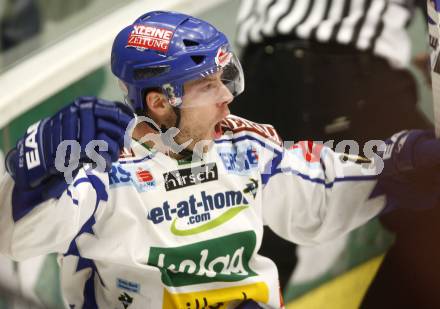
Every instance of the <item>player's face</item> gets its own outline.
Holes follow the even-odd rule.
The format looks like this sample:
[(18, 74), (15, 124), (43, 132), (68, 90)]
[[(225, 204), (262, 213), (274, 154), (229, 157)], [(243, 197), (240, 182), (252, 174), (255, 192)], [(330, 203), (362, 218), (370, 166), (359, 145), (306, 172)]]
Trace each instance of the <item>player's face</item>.
[(176, 142), (181, 143), (193, 139), (189, 149), (193, 149), (196, 143), (202, 140), (206, 140), (211, 141), (216, 138), (220, 137), (221, 133), (220, 122), (230, 113), (228, 105), (233, 101), (233, 95), (223, 83), (221, 79), (221, 71), (201, 79), (187, 82), (184, 86), (184, 93), (181, 111), (180, 133), (176, 137)]

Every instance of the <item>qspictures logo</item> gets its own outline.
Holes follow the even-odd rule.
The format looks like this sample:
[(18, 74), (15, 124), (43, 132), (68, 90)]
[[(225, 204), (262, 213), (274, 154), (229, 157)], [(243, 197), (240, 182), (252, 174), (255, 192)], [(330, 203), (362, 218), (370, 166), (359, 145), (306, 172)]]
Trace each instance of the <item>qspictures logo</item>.
[(148, 264), (159, 268), (162, 274), (161, 279), (165, 285), (175, 287), (197, 284), (221, 281), (226, 282), (233, 282), (240, 281), (249, 277), (257, 275), (250, 267), (249, 263), (256, 245), (256, 237), (255, 233), (250, 231), (233, 234), (226, 236), (178, 247), (169, 248), (151, 247), (148, 259)]
[(210, 163), (195, 167), (176, 170), (163, 174), (165, 185), (166, 191), (171, 191), (177, 189), (182, 188), (193, 185), (218, 180), (218, 171), (217, 167), (215, 163)]

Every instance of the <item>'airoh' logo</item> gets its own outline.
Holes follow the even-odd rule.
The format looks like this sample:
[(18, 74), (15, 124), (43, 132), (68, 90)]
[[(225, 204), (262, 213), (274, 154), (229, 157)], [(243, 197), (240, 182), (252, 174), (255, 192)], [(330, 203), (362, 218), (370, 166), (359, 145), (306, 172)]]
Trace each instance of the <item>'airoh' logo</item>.
[(193, 185), (201, 183), (205, 183), (211, 181), (218, 180), (218, 171), (217, 167), (215, 163), (207, 163), (209, 164), (199, 166), (197, 167), (181, 169), (169, 172), (163, 174), (165, 187), (166, 191), (169, 191)]
[(242, 211), (249, 207), (247, 200), (240, 191), (232, 191), (220, 192), (213, 195), (207, 194), (206, 191), (202, 191), (199, 198), (194, 195), (190, 195), (188, 199), (180, 201), (173, 205), (166, 201), (160, 207), (156, 207), (150, 210), (147, 217), (153, 224), (159, 224), (165, 221), (172, 221), (171, 227), (171, 231), (174, 235), (181, 236), (188, 236), (208, 231), (221, 225), (232, 219)]
[(162, 274), (161, 279), (165, 285), (175, 287), (219, 281), (228, 282), (233, 282), (240, 281), (249, 277), (257, 275), (250, 267), (249, 263), (256, 245), (256, 237), (255, 233), (250, 231), (233, 234), (218, 238), (178, 247), (171, 248), (151, 247), (148, 259), (148, 264), (159, 268)]

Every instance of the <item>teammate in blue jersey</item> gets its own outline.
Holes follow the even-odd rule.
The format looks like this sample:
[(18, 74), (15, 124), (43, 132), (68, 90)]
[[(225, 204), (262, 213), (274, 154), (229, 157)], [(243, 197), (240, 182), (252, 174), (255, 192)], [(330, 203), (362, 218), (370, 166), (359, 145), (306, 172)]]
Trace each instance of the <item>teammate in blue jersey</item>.
[(83, 96), (52, 116), (32, 125), (6, 157), (7, 173), (0, 184), (0, 252), (18, 260), (53, 252), (59, 253), (61, 282), (67, 308), (283, 308), (276, 266), (272, 261), (258, 254), (265, 224), (284, 238), (300, 244), (316, 244), (348, 232), (384, 211), (415, 204), (436, 205), (439, 195), (436, 189), (440, 174), (440, 143), (430, 132), (418, 131), (399, 132), (384, 143), (375, 144), (379, 150), (366, 159), (338, 154), (323, 146), (302, 142), (285, 149), (274, 128), (229, 115), (229, 103), (244, 90), (243, 73), (226, 37), (209, 23), (187, 15), (171, 12), (150, 12), (140, 17), (118, 34), (112, 47), (111, 66), (125, 92), (126, 104)]

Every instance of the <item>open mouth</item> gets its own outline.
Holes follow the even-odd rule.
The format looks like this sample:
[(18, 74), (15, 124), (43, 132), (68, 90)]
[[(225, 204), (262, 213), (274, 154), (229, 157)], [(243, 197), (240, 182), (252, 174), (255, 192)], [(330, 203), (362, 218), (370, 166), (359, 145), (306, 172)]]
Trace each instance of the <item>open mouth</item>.
[(214, 130), (214, 138), (217, 139), (221, 137), (222, 133), (221, 125), (221, 121), (220, 121), (215, 125)]

